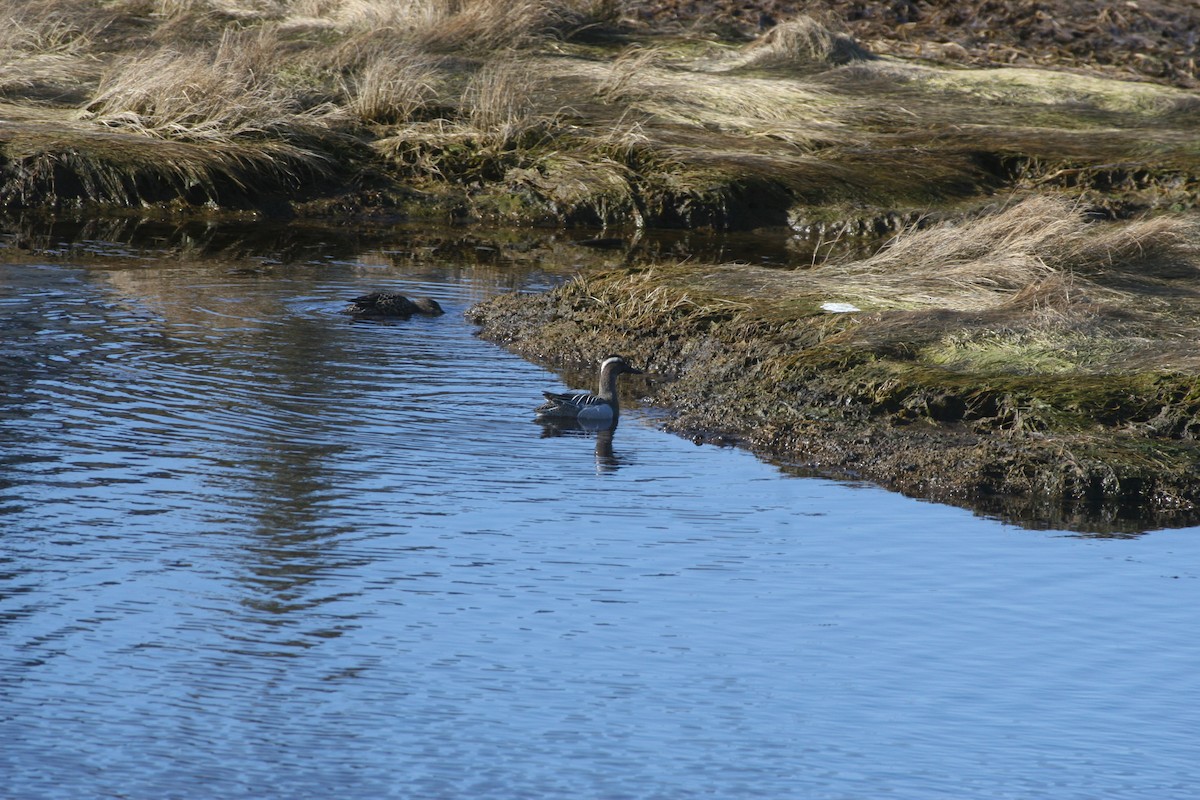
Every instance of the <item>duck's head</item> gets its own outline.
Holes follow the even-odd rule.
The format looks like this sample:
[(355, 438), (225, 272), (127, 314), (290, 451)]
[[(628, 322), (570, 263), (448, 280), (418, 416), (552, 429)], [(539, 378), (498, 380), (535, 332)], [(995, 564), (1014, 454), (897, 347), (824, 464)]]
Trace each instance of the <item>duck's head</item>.
[(411, 301), (418, 312), (427, 315), (436, 316), (444, 314), (444, 310), (436, 300), (428, 297), (419, 297)]
[(601, 365), (601, 371), (613, 374), (620, 374), (624, 373), (633, 374), (643, 374), (643, 371), (632, 366), (622, 357), (618, 355), (611, 355), (602, 360)]

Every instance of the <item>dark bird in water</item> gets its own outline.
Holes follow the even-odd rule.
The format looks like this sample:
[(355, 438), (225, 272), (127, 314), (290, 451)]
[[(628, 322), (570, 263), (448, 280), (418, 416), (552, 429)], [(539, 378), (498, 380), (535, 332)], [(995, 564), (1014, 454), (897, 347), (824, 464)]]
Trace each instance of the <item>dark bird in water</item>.
[(615, 422), (619, 412), (617, 392), (617, 379), (620, 374), (642, 374), (642, 370), (636, 369), (619, 356), (610, 356), (601, 362), (599, 374), (599, 389), (597, 394), (582, 392), (559, 393), (543, 392), (547, 402), (535, 409), (535, 414), (542, 419), (574, 420), (581, 422)]
[(411, 299), (399, 293), (378, 291), (353, 299), (343, 311), (359, 319), (385, 319), (389, 318), (406, 319), (416, 314), (431, 316), (443, 315), (444, 311), (433, 298), (423, 297)]

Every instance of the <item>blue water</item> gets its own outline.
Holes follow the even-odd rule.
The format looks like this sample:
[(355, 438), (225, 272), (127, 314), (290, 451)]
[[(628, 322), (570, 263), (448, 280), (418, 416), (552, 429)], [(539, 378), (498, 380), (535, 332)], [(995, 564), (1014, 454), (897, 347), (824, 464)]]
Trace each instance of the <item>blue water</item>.
[[(461, 312), (488, 294), (547, 285), (555, 268), (522, 250), (481, 259), (376, 243), (361, 252), (293, 255), (90, 247), (0, 255), (3, 398), (0, 411), (0, 797), (32, 798), (1194, 798), (1200, 791), (1200, 529), (1157, 531), (1122, 539), (1028, 530), (865, 486), (788, 476), (741, 450), (694, 445), (657, 429), (655, 412), (640, 404), (626, 410), (610, 444), (584, 435), (550, 436), (530, 419), (542, 389), (563, 389), (560, 377), (477, 338)], [(336, 313), (343, 299), (379, 287), (435, 296), (450, 313), (396, 324), (353, 324)]]

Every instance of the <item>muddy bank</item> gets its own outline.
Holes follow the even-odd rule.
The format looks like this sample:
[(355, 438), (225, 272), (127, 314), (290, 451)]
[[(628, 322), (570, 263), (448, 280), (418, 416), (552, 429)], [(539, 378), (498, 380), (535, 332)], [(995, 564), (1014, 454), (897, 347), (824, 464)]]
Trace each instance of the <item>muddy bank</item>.
[(780, 461), (826, 474), (867, 478), (899, 491), (1035, 524), (1099, 530), (1195, 523), (1200, 517), (1200, 355), (1193, 332), (1200, 321), (1200, 242), (1194, 223), (1166, 219), (1132, 224), (1095, 222), (1063, 202), (1041, 199), (972, 222), (911, 231), (874, 257), (796, 271), (723, 264), (633, 265), (580, 278), (545, 294), (500, 297), (471, 312), (485, 335), (537, 360), (580, 365), (617, 351), (659, 374), (652, 401), (673, 410), (669, 427), (700, 439), (736, 439)]

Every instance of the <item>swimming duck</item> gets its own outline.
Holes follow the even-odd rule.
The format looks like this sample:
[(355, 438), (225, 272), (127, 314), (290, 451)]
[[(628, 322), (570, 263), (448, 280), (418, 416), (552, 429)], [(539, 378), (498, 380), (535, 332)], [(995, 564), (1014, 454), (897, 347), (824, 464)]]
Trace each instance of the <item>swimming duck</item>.
[(617, 379), (620, 374), (642, 374), (642, 370), (634, 368), (620, 356), (609, 356), (601, 362), (599, 374), (599, 388), (597, 394), (578, 392), (561, 393), (543, 392), (547, 402), (535, 409), (536, 416), (545, 419), (564, 419), (590, 422), (615, 421), (619, 412), (617, 390)]
[(410, 299), (403, 295), (395, 292), (378, 291), (353, 299), (343, 311), (361, 319), (401, 318), (406, 319), (415, 314), (434, 316), (443, 315), (444, 311), (438, 303), (431, 298), (425, 297)]

